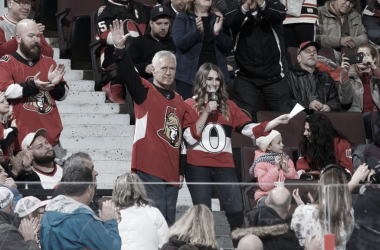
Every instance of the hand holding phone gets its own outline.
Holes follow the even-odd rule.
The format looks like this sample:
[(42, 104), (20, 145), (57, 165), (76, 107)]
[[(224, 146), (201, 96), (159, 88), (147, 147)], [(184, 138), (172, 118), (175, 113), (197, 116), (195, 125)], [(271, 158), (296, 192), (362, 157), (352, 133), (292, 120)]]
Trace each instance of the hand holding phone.
[(363, 52), (359, 52), (359, 53), (352, 54), (350, 55), (346, 55), (347, 59), (348, 57), (348, 62), (350, 65), (355, 64), (362, 63), (364, 56)]

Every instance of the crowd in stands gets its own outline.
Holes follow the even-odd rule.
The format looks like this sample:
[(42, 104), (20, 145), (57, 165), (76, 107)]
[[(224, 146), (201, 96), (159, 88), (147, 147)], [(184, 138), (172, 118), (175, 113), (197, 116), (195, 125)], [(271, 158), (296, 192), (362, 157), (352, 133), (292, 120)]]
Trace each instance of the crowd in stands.
[[(0, 249), (218, 249), (210, 200), (215, 192), (228, 221), (234, 246), (238, 249), (322, 249), (326, 231), (335, 235), (335, 249), (376, 249), (380, 230), (379, 219), (379, 189), (371, 184), (380, 184), (380, 56), (380, 1), (369, 1), (362, 15), (354, 8), (357, 0), (303, 1), (298, 15), (289, 10), (290, 0), (217, 0), (173, 0), (162, 5), (149, 6), (133, 0), (108, 0), (98, 10), (95, 24), (99, 37), (107, 41), (101, 52), (101, 67), (114, 76), (102, 88), (111, 103), (126, 103), (127, 92), (134, 103), (136, 122), (130, 173), (123, 173), (116, 179), (111, 197), (97, 196), (97, 174), (91, 156), (83, 152), (74, 153), (63, 162), (59, 138), (63, 128), (56, 102), (65, 100), (70, 88), (64, 79), (65, 67), (52, 59), (53, 52), (43, 36), (45, 26), (28, 18), (32, 5), (32, 0), (7, 0), (8, 12), (0, 20), (0, 120), (3, 126), (0, 130)], [(257, 148), (249, 173), (259, 183), (253, 198), (257, 206), (250, 211), (244, 211), (241, 191), (235, 169), (231, 140), (234, 131), (255, 140)], [(352, 144), (322, 112), (361, 112), (369, 144), (362, 147)], [(298, 149), (298, 160), (285, 153), (281, 134), (274, 128), (287, 125), (292, 117), (288, 114), (297, 103), (302, 105), (307, 116), (303, 125), (303, 136)], [(283, 182), (296, 179), (320, 180), (315, 194), (302, 197), (298, 188), (291, 193)], [(187, 182), (193, 204), (176, 222), (176, 203), (185, 178)], [(262, 96), (269, 110), (285, 113), (270, 121), (257, 123), (257, 112), (262, 109)], [(329, 64), (319, 53), (324, 49), (333, 49), (333, 63)], [(362, 158), (357, 165), (353, 164), (352, 157), (354, 148)], [(23, 197), (22, 192), (29, 189), (37, 190), (33, 196)], [(235, 100), (230, 100), (227, 89), (232, 83)], [(296, 46), (295, 62), (287, 49)], [(55, 189), (51, 196), (38, 190)], [(291, 212), (293, 198), (298, 206)], [(349, 53), (359, 54), (352, 60)], [(235, 61), (226, 60), (231, 55)], [(367, 182), (357, 191), (362, 182)]]

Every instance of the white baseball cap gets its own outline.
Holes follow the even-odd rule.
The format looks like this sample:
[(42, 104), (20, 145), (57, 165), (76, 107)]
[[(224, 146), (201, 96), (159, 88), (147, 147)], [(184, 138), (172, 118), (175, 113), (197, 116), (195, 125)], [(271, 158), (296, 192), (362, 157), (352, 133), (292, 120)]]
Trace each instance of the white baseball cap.
[(22, 142), (22, 150), (25, 151), (26, 151), (28, 146), (29, 146), (34, 142), (35, 138), (41, 135), (41, 136), (46, 137), (47, 132), (46, 129), (42, 128), (41, 128), (34, 132), (30, 133), (26, 135)]

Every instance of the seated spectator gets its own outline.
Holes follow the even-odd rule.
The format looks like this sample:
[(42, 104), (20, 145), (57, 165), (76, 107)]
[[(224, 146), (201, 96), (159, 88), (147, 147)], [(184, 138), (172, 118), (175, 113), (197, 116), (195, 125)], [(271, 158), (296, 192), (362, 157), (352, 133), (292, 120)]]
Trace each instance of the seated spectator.
[(212, 1), (186, 0), (185, 13), (178, 14), (174, 23), (172, 33), (174, 42), (176, 46), (177, 69), (175, 77), (177, 90), (184, 100), (193, 97), (193, 87), (196, 73), (200, 67), (205, 63), (212, 63), (218, 66), (223, 73), (225, 81), (228, 83), (231, 79), (228, 72), (226, 54), (231, 52), (233, 48), (233, 40), (223, 32), (223, 16), (217, 15), (216, 11), (212, 5)]
[(56, 101), (61, 101), (65, 99), (69, 92), (68, 87), (62, 76), (66, 73), (64, 64), (58, 64), (51, 58), (41, 55), (39, 30), (37, 25), (33, 20), (25, 19), (17, 23), (16, 30), (16, 39), (18, 43), (17, 51), (2, 57), (0, 61), (0, 91), (5, 92), (8, 102), (13, 105), (14, 117), (17, 117), (17, 126), (19, 134), (18, 139), (14, 144), (16, 153), (21, 150), (21, 142), (26, 135), (42, 127), (47, 127), (49, 130), (48, 141), (53, 146), (57, 146), (62, 128), (62, 122), (57, 108)]
[(366, 161), (369, 157), (373, 156), (379, 159), (380, 159), (380, 131), (378, 131), (375, 136), (374, 138), (374, 142), (369, 145), (366, 149), (364, 155)]
[(17, 186), (12, 178), (8, 178), (8, 175), (4, 168), (1, 165), (0, 168), (0, 187), (5, 187), (12, 191), (13, 196), (14, 206), (16, 206), (18, 202), (23, 196), (22, 196), (17, 188)]
[[(362, 112), (364, 121), (367, 139), (373, 139), (372, 130), (372, 112), (379, 112), (380, 108), (380, 71), (379, 67), (380, 63), (380, 58), (377, 49), (370, 45), (362, 45), (357, 48), (356, 53), (363, 53), (364, 57), (362, 63), (350, 65), (347, 57), (343, 56), (341, 68), (342, 68), (341, 79), (339, 86), (339, 97), (342, 104), (350, 104), (349, 112)], [(379, 125), (375, 125), (375, 132), (379, 131), (380, 129)]]
[(258, 178), (259, 187), (255, 193), (255, 200), (260, 208), (266, 205), (265, 201), (268, 197), (270, 190), (272, 190), (275, 182), (283, 182), (287, 179), (299, 179), (293, 163), (289, 156), (283, 152), (284, 145), (282, 141), (282, 136), (278, 131), (272, 130), (269, 135), (260, 137), (256, 140), (256, 144), (260, 149), (255, 151), (255, 160), (249, 171), (251, 175)]
[(210, 250), (217, 249), (217, 242), (215, 238), (214, 223), (213, 215), (211, 210), (204, 205), (195, 205), (187, 210), (183, 216), (169, 229), (168, 237), (168, 242), (163, 245), (161, 250), (177, 250), (182, 246), (188, 244), (196, 246), (200, 250)]
[(40, 249), (35, 239), (38, 227), (38, 220), (22, 220), (17, 216), (13, 215), (13, 196), (12, 192), (8, 189), (0, 186), (0, 244), (2, 250), (27, 250)]
[[(115, 52), (114, 41), (109, 28), (114, 20), (126, 21), (123, 23), (125, 34), (130, 33), (132, 37), (136, 37), (145, 33), (149, 24), (149, 18), (152, 7), (141, 3), (139, 1), (131, 0), (107, 0), (104, 5), (98, 9), (98, 14), (96, 18), (96, 22), (98, 26), (98, 30), (100, 38), (106, 40), (106, 45), (101, 50), (101, 55), (100, 59), (102, 67), (105, 71), (109, 72), (115, 69), (115, 61), (113, 56), (114, 50)], [(125, 92), (123, 79), (116, 76), (111, 79), (102, 89), (106, 94), (107, 98), (114, 103), (126, 103), (125, 96)], [(128, 47), (134, 38), (129, 38), (124, 45)]]
[(150, 17), (150, 23), (151, 30), (149, 34), (145, 34), (134, 39), (128, 48), (128, 52), (131, 57), (135, 67), (138, 71), (141, 77), (147, 79), (152, 79), (153, 67), (152, 60), (155, 54), (161, 50), (165, 50), (170, 51), (174, 53), (176, 49), (171, 36), (169, 32), (170, 26), (170, 12), (166, 7), (162, 6), (157, 6), (151, 10)]
[[(333, 164), (328, 164), (321, 172), (318, 193), (316, 200), (312, 202), (312, 204), (305, 205), (299, 195), (297, 189), (293, 191), (293, 196), (298, 205), (293, 215), (291, 223), (291, 228), (295, 233), (301, 246), (305, 246), (305, 241), (314, 236), (319, 237), (323, 237), (325, 231), (335, 235), (335, 250), (341, 250), (346, 249), (346, 245), (351, 235), (354, 228), (354, 211), (352, 207), (350, 191), (347, 184), (346, 170), (340, 166)], [(325, 209), (327, 209), (327, 213), (330, 215), (331, 221), (325, 215)], [(329, 229), (324, 227), (326, 226), (325, 220), (329, 220)], [(329, 186), (327, 192), (325, 189), (328, 184)]]
[(122, 249), (160, 249), (165, 242), (168, 232), (168, 227), (165, 219), (159, 210), (151, 205), (151, 201), (147, 197), (146, 191), (139, 177), (134, 173), (127, 173), (117, 178), (112, 195), (112, 200), (120, 209), (121, 217), (121, 221), (118, 226), (120, 236), (122, 240)]
[(40, 236), (42, 248), (47, 250), (52, 249), (121, 249), (121, 239), (118, 232), (117, 223), (118, 216), (116, 210), (116, 206), (110, 201), (105, 202), (99, 212), (99, 218), (88, 206), (94, 197), (95, 188), (93, 183), (94, 179), (92, 171), (85, 165), (79, 165), (66, 169), (63, 179), (66, 183), (64, 186), (65, 195), (60, 195), (56, 197), (47, 205), (46, 210), (41, 222), (41, 234)]
[(16, 119), (13, 119), (13, 115), (10, 111), (9, 104), (5, 98), (5, 94), (4, 92), (0, 92), (0, 122), (3, 126), (4, 130), (0, 129), (0, 138), (4, 138), (0, 140), (0, 146), (3, 153), (3, 158), (4, 156), (5, 160), (9, 160), (10, 156), (10, 151), (13, 155), (13, 143), (16, 139), (18, 135), (18, 131), (16, 123)]
[(318, 52), (320, 48), (319, 44), (315, 42), (305, 42), (299, 45), (297, 58), (298, 62), (295, 66), (291, 66), (287, 76), (289, 86), (292, 100), (294, 106), (297, 102), (304, 107), (307, 114), (311, 114), (315, 111), (341, 111), (341, 106), (337, 90), (334, 81), (328, 73), (322, 72), (316, 67), (317, 63)]
[(62, 178), (62, 167), (54, 162), (55, 157), (55, 153), (52, 147), (46, 138), (47, 132), (43, 127), (34, 133), (30, 133), (26, 135), (22, 142), (22, 147), (24, 154), (22, 164), (26, 174), (31, 174), (32, 171), (36, 172), (39, 178), (31, 181), (40, 182), (44, 189), (53, 189)]
[(260, 239), (260, 238), (255, 235), (250, 234), (245, 236), (239, 241), (239, 242), (237, 250), (263, 250), (263, 244)]
[[(94, 165), (91, 158), (89, 154), (82, 152), (78, 152), (73, 154), (65, 160), (63, 168), (63, 175), (68, 168), (73, 167), (80, 165), (84, 165), (88, 167), (92, 172), (95, 184), (95, 194), (93, 199), (89, 205), (89, 206), (93, 211), (97, 213), (99, 207), (98, 205), (98, 201), (101, 197), (96, 193), (97, 181), (98, 172), (94, 169)], [(64, 193), (64, 186), (65, 184), (60, 183), (57, 187), (53, 194), (53, 198), (59, 195), (63, 195)]]
[(345, 135), (336, 129), (334, 127), (330, 120), (324, 115), (320, 113), (316, 113), (307, 117), (305, 121), (303, 137), (300, 143), (299, 150), (299, 154), (300, 156), (296, 164), (299, 175), (313, 171), (308, 174), (319, 175), (319, 171), (325, 166), (329, 164), (338, 164), (346, 169), (351, 173), (353, 173), (351, 152), (351, 144)]
[(49, 204), (51, 200), (46, 200), (42, 201), (37, 198), (33, 196), (28, 196), (19, 200), (19, 201), (15, 207), (14, 213), (19, 215), (18, 216), (21, 218), (29, 218), (27, 219), (37, 218), (41, 220), (43, 215), (45, 212), (45, 206)]
[(364, 11), (363, 12), (362, 21), (364, 26), (367, 31), (367, 36), (368, 34), (369, 41), (378, 46), (380, 46), (380, 0), (376, 0), (378, 1), (373, 1), (368, 5), (366, 7)]
[[(355, 221), (355, 226), (347, 246), (348, 250), (366, 249), (367, 250), (377, 250), (380, 242), (380, 235), (379, 231), (380, 225), (380, 190), (378, 185), (367, 185), (360, 187), (360, 192), (353, 205)], [(373, 168), (377, 166), (368, 166), (364, 163), (355, 172), (352, 179), (358, 174), (359, 177), (355, 184), (359, 186), (359, 181), (371, 180), (372, 175), (378, 176), (380, 175), (368, 167)], [(380, 184), (380, 183), (376, 183), (372, 182), (372, 184)], [(351, 191), (354, 188), (350, 187)], [(354, 181), (351, 180), (349, 184)]]
[(340, 50), (344, 47), (349, 48), (353, 48), (368, 43), (368, 39), (365, 28), (362, 23), (360, 14), (353, 8), (357, 0), (333, 0), (325, 2), (325, 5), (318, 8), (319, 24), (317, 30), (317, 34), (316, 41), (324, 47), (333, 48), (335, 53), (335, 58), (339, 63), (341, 60)]
[[(10, 54), (16, 51), (18, 46), (15, 29), (18, 22), (24, 19), (27, 19), (29, 14), (30, 14), (31, 8), (34, 2), (31, 0), (7, 0), (8, 12), (1, 17), (0, 18), (0, 57), (1, 57), (7, 54)], [(41, 51), (42, 55), (49, 57), (53, 57), (54, 52), (47, 42), (43, 34), (45, 27), (42, 23), (37, 23), (38, 28), (41, 41)]]
[(268, 198), (266, 201), (267, 206), (258, 208), (251, 211), (245, 215), (245, 221), (243, 227), (232, 232), (232, 239), (239, 239), (247, 235), (252, 234), (258, 236), (262, 242), (264, 249), (269, 250), (287, 249), (292, 250), (301, 249), (294, 232), (289, 227), (291, 219), (291, 215), (289, 215), (289, 210), (291, 206), (291, 195), (287, 188), (283, 187), (276, 187), (270, 191)]

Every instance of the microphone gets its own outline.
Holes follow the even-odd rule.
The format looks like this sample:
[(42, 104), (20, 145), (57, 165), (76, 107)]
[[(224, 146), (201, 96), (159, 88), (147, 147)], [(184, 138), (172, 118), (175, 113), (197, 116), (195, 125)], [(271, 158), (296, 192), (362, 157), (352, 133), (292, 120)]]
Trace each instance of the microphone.
[[(209, 102), (212, 101), (216, 101), (216, 102), (218, 101), (218, 97), (216, 93), (216, 90), (213, 86), (209, 92), (208, 100)], [(211, 113), (211, 117), (214, 118), (215, 118), (215, 113), (214, 111)]]

